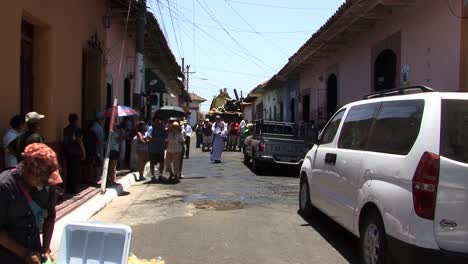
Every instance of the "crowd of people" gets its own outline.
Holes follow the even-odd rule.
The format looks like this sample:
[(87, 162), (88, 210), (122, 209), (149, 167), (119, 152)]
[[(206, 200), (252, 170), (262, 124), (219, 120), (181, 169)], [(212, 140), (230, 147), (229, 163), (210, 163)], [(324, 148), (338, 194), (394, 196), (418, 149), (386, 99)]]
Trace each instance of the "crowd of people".
[[(55, 206), (57, 202), (57, 194), (61, 192), (59, 186), (64, 183), (60, 174), (60, 165), (56, 152), (46, 145), (40, 131), (40, 123), (45, 116), (35, 112), (30, 112), (26, 116), (16, 115), (10, 121), (10, 127), (3, 136), (5, 170), (0, 175), (0, 263), (41, 263), (51, 255), (49, 248), (55, 222)], [(62, 150), (66, 168), (65, 173), (65, 188), (67, 192), (74, 193), (78, 191), (77, 186), (82, 177), (81, 171), (85, 169), (84, 173), (97, 182), (102, 174), (102, 167), (105, 151), (109, 152), (108, 185), (115, 185), (117, 167), (122, 165), (127, 157), (131, 156), (136, 169), (141, 180), (145, 180), (145, 167), (149, 161), (151, 182), (159, 182), (178, 183), (183, 177), (182, 172), (183, 160), (190, 158), (190, 143), (193, 131), (186, 120), (175, 119), (163, 120), (156, 114), (150, 122), (133, 120), (129, 118), (117, 118), (113, 124), (113, 128), (108, 130), (109, 122), (105, 122), (105, 115), (101, 113), (84, 130), (80, 128), (79, 115), (71, 113), (68, 118), (68, 124), (63, 130)], [(213, 123), (209, 119), (199, 122), (194, 129), (196, 137), (196, 147), (210, 152), (210, 160), (215, 163), (221, 163), (222, 151), (242, 149), (243, 138), (248, 130), (245, 121), (225, 123), (220, 116), (216, 116)], [(106, 139), (110, 142), (108, 151), (106, 149)], [(106, 136), (106, 131), (113, 132)]]

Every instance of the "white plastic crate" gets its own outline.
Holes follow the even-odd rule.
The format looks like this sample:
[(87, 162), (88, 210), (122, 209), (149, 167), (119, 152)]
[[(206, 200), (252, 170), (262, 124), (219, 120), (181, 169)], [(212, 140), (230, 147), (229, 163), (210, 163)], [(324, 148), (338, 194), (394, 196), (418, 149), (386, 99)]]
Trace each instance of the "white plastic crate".
[(127, 264), (128, 260), (132, 232), (129, 226), (120, 224), (83, 222), (84, 223), (70, 223), (65, 225), (62, 237), (57, 264)]

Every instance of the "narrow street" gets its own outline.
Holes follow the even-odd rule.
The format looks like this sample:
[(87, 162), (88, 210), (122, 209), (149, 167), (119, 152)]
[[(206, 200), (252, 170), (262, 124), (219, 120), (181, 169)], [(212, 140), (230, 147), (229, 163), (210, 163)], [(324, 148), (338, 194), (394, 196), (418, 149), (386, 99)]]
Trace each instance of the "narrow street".
[(185, 177), (179, 185), (155, 184), (142, 182), (132, 187), (129, 193), (118, 198), (90, 220), (121, 223), (130, 225), (133, 230), (131, 252), (141, 258), (165, 257), (166, 263), (346, 263), (357, 263), (357, 240), (345, 230), (321, 214), (317, 214), (307, 222), (297, 213), (298, 187), (298, 178), (287, 176), (293, 169), (270, 167), (265, 172), (265, 176), (256, 176), (242, 161), (242, 152), (223, 152), (223, 164), (214, 164), (209, 162), (209, 153), (196, 148), (192, 145), (190, 160), (185, 159), (183, 173)]

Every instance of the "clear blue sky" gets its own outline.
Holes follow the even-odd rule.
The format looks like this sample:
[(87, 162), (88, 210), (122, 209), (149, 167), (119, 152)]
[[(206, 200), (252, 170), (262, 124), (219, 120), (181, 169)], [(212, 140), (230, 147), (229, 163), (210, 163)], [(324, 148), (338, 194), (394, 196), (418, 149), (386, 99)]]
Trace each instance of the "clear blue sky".
[(213, 96), (218, 95), (219, 89), (227, 88), (231, 97), (235, 97), (232, 89), (236, 88), (240, 97), (240, 90), (245, 95), (257, 85), (275, 74), (284, 66), (287, 61), (314, 32), (319, 29), (344, 1), (340, 0), (288, 0), (147, 0), (148, 6), (157, 18), (165, 34), (173, 53), (181, 65), (181, 58), (185, 57), (185, 63), (191, 66), (190, 71), (197, 72), (190, 75), (190, 81), (189, 90), (207, 99), (202, 106), (202, 111), (207, 112)]

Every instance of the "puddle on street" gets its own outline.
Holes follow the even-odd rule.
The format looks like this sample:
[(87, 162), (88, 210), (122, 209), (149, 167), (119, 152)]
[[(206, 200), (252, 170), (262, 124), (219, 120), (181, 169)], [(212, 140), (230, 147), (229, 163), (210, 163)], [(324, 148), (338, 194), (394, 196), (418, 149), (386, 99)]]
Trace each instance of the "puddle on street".
[(195, 209), (211, 210), (215, 211), (219, 211), (236, 210), (245, 208), (243, 203), (239, 201), (217, 200), (206, 200), (204, 201), (200, 201), (194, 202)]

